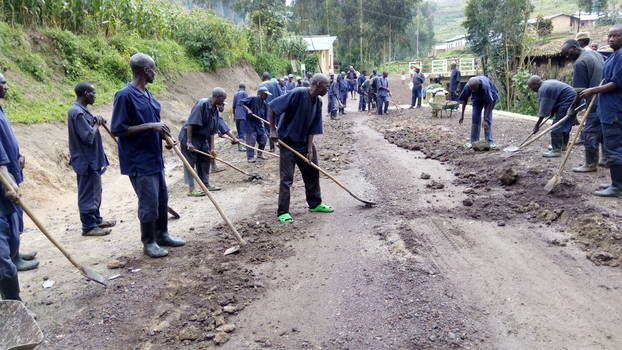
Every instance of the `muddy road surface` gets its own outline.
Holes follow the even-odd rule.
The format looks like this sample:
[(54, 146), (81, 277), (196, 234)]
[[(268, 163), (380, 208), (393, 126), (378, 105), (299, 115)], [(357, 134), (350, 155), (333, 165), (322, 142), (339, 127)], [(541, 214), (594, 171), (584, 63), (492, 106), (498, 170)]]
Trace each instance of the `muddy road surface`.
[[(278, 159), (270, 159), (249, 165), (238, 150), (221, 142), (220, 156), (249, 171), (262, 174), (262, 181), (252, 181), (230, 169), (211, 175), (212, 182), (224, 190), (213, 193), (249, 244), (237, 254), (222, 256), (225, 249), (236, 244), (208, 199), (187, 197), (180, 163), (171, 152), (166, 154), (170, 203), (183, 217), (170, 222), (171, 232), (189, 241), (186, 247), (170, 249), (169, 257), (153, 260), (142, 255), (135, 209), (137, 204), (128, 180), (112, 168), (105, 176), (103, 214), (121, 221), (109, 237), (81, 238), (73, 193), (58, 196), (53, 203), (38, 206), (38, 213), (77, 258), (112, 279), (106, 289), (84, 280), (28, 224), (24, 250), (37, 249), (43, 265), (37, 270), (20, 274), (26, 303), (37, 315), (46, 337), (41, 349), (524, 349), (622, 349), (622, 271), (619, 266), (619, 200), (595, 200), (588, 195), (594, 184), (606, 179), (605, 171), (580, 177), (570, 175), (550, 197), (540, 190), (558, 163), (538, 158), (545, 142), (513, 160), (501, 162), (500, 151), (477, 153), (462, 149), (468, 127), (457, 127), (457, 119), (432, 119), (427, 108), (382, 117), (356, 112), (353, 100), (341, 121), (325, 120), (325, 133), (316, 140), (321, 164), (359, 195), (379, 203), (373, 208), (366, 208), (325, 177), (321, 181), (324, 202), (337, 208), (333, 214), (307, 213), (302, 182), (297, 172), (292, 197), (293, 225), (276, 223), (276, 203), (278, 188)], [(516, 141), (529, 122), (498, 119), (500, 149)], [(509, 168), (516, 172), (516, 182), (505, 186), (497, 177)], [(53, 287), (42, 289), (44, 279), (56, 281)]]

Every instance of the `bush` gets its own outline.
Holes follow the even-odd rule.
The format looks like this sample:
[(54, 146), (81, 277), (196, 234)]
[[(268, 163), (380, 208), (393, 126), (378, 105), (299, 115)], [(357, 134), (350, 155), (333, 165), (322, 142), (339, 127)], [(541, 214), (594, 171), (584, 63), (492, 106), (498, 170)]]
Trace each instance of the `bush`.
[(528, 71), (519, 71), (512, 76), (512, 81), (515, 88), (515, 101), (512, 105), (516, 106), (511, 111), (514, 112), (529, 115), (537, 115), (537, 95), (527, 86), (527, 82), (531, 75)]
[(268, 72), (273, 76), (277, 76), (282, 75), (286, 73), (291, 69), (290, 64), (288, 60), (268, 53), (261, 53), (256, 56), (255, 67), (256, 72), (260, 75), (264, 72)]
[(302, 63), (306, 64), (305, 65), (306, 71), (312, 72), (316, 72), (318, 69), (319, 64), (320, 60), (320, 54), (318, 53), (310, 53), (303, 59)]
[(536, 20), (536, 24), (535, 25), (536, 31), (539, 37), (546, 37), (552, 33), (553, 29), (553, 24), (551, 19), (545, 19), (541, 16), (538, 16)]

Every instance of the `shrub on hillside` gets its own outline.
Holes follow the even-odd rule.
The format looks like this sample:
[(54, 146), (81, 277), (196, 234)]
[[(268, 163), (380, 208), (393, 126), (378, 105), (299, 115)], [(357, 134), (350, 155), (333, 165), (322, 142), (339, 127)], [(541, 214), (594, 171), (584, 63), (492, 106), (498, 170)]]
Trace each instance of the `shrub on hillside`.
[(268, 53), (261, 53), (256, 56), (255, 67), (256, 72), (261, 75), (264, 72), (268, 72), (274, 77), (287, 73), (290, 69), (290, 62), (286, 59), (284, 59)]

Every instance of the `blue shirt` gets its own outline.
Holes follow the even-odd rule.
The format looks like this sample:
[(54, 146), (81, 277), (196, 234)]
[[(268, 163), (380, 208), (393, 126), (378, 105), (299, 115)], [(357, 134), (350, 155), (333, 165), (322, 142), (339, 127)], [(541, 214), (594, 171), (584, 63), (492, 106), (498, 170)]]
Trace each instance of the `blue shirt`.
[(329, 93), (329, 97), (336, 97), (340, 96), (340, 83), (336, 80), (330, 85), (328, 95)]
[(349, 86), (347, 81), (343, 79), (342, 78), (339, 82), (339, 89), (341, 96), (346, 95), (346, 97), (349, 89)]
[(382, 97), (386, 97), (388, 96), (388, 92), (389, 84), (387, 79), (381, 76), (376, 78), (376, 84), (378, 96)]
[(462, 101), (466, 101), (470, 97), (472, 98), (473, 104), (481, 104), (486, 105), (495, 104), (498, 98), (498, 91), (495, 84), (486, 76), (477, 76), (481, 83), (479, 91), (475, 93), (471, 93), (471, 90), (468, 84), (464, 87), (460, 95), (459, 100)]
[(68, 111), (67, 123), (68, 127), (68, 139), (70, 155), (70, 164), (75, 172), (80, 175), (85, 175), (93, 173), (102, 174), (109, 163), (104, 151), (101, 136), (97, 127), (95, 119), (91, 112), (75, 101)]
[(297, 87), (295, 82), (291, 81), (287, 81), (285, 85), (285, 90), (287, 93), (289, 92)]
[(282, 114), (279, 126), (278, 133), (279, 138), (291, 147), (301, 152), (306, 153), (307, 149), (307, 136), (323, 134), (321, 108), (322, 110), (322, 100), (320, 96), (312, 98), (309, 92), (311, 88), (305, 87), (295, 89), (288, 94), (273, 100), (268, 105), (275, 114)]
[[(266, 102), (261, 100), (260, 96), (252, 96), (244, 99), (242, 103), (248, 107), (253, 113), (258, 116), (264, 120), (268, 121), (267, 114), (267, 107)], [(266, 129), (262, 122), (256, 118), (250, 115), (246, 115), (246, 120), (243, 126), (244, 131), (243, 132), (244, 134), (249, 133), (266, 134)]]
[(349, 71), (346, 76), (348, 80), (355, 80), (357, 77), (356, 72), (354, 71)]
[(219, 132), (219, 113), (218, 108), (212, 109), (211, 100), (210, 98), (202, 98), (193, 107), (189, 116), (180, 131), (179, 140), (182, 147), (186, 147), (187, 141), (187, 130), (189, 125), (193, 125), (192, 140), (192, 144), (194, 148), (203, 151), (210, 151), (210, 138)]
[(450, 89), (452, 92), (456, 90), (460, 81), (461, 77), (461, 75), (460, 71), (456, 69), (452, 69), (451, 71), (450, 78)]
[[(0, 106), (0, 166), (6, 166), (9, 172), (13, 177), (16, 183), (19, 184), (23, 182), (23, 176), (19, 162), (20, 154), (18, 142), (13, 132), (11, 125), (2, 108)], [(4, 196), (4, 190), (1, 184), (0, 187), (0, 216), (6, 216), (12, 213), (16, 210), (16, 205)]]
[(241, 105), (241, 101), (249, 96), (248, 95), (246, 91), (247, 90), (240, 89), (239, 91), (234, 94), (233, 101), (234, 119), (237, 120), (242, 120), (246, 119), (246, 112), (242, 106)]
[[(156, 174), (164, 170), (161, 136), (157, 131), (148, 130), (143, 132), (128, 136), (122, 136), (118, 138), (119, 144), (118, 149), (121, 173), (130, 176), (143, 176)], [(114, 99), (111, 127), (112, 133), (123, 133), (130, 127), (150, 123), (160, 122), (160, 104), (147, 89), (144, 93), (129, 83), (116, 93)]]
[(569, 85), (560, 81), (551, 79), (543, 81), (538, 91), (538, 117), (546, 117), (558, 112), (558, 116), (562, 117), (566, 114), (567, 110), (575, 99), (576, 93), (573, 88)]
[(598, 114), (601, 122), (609, 124), (622, 121), (622, 49), (618, 49), (609, 57), (605, 63), (603, 74), (604, 84), (613, 82), (617, 85), (617, 89), (615, 91), (607, 93), (602, 93), (598, 95), (598, 103), (599, 107)]
[(588, 88), (595, 87), (599, 85), (603, 75), (604, 63), (603, 56), (594, 51), (588, 50), (583, 50), (573, 66), (573, 73), (572, 86), (575, 88)]
[(413, 89), (417, 89), (421, 87), (425, 80), (425, 76), (424, 74), (420, 72), (421, 73), (415, 73), (413, 76), (412, 82), (413, 84)]
[(358, 77), (357, 82), (357, 83), (359, 94), (362, 90), (362, 86), (365, 81), (367, 78), (364, 76), (362, 75)]

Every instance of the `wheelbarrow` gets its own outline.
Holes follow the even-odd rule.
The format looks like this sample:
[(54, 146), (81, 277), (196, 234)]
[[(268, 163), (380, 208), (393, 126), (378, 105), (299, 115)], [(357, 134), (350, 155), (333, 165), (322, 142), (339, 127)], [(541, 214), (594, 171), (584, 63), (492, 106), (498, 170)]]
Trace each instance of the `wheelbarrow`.
[(430, 105), (432, 109), (432, 116), (436, 118), (437, 117), (443, 118), (443, 111), (448, 112), (449, 112), (449, 118), (451, 118), (453, 114), (453, 112), (458, 110), (460, 104), (456, 101), (445, 101), (443, 102), (434, 102), (430, 103)]
[(35, 349), (43, 340), (43, 333), (34, 319), (29, 313), (26, 307), (21, 301), (11, 300), (0, 300), (0, 350), (28, 350)]

